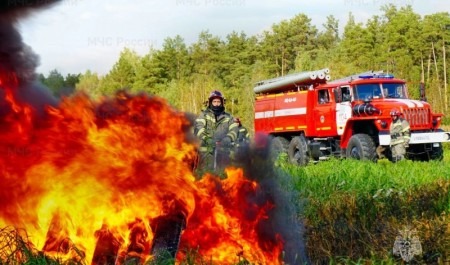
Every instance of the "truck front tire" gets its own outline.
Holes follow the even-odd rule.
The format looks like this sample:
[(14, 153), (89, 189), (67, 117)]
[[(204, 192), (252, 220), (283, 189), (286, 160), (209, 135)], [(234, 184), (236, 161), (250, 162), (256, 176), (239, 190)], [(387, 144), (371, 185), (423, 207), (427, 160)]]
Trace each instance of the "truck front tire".
[(350, 139), (347, 146), (346, 151), (346, 157), (361, 160), (365, 160), (376, 161), (377, 157), (375, 144), (373, 140), (369, 135), (365, 134), (354, 134)]
[(269, 153), (270, 151), (270, 159), (274, 162), (276, 162), (281, 154), (287, 154), (288, 147), (289, 145), (289, 141), (283, 137), (279, 136), (278, 136), (271, 139)]
[(289, 145), (288, 150), (288, 154), (290, 162), (295, 165), (302, 166), (307, 165), (309, 161), (308, 153), (307, 150), (308, 150), (307, 143), (305, 137), (301, 135), (302, 136), (297, 136), (292, 139)]

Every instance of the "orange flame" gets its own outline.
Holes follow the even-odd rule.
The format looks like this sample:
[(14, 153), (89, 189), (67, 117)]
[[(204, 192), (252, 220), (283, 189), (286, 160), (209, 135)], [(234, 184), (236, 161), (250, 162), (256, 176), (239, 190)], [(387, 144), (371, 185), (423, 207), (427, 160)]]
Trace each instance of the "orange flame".
[(200, 181), (196, 181), (192, 171), (192, 163), (196, 150), (195, 144), (188, 141), (190, 124), (184, 114), (173, 109), (161, 98), (138, 95), (132, 96), (122, 92), (112, 99), (106, 98), (94, 103), (83, 93), (64, 99), (57, 108), (48, 107), (43, 117), (38, 117), (31, 105), (17, 100), (13, 94), (18, 85), (14, 78), (6, 78), (6, 73), (0, 73), (0, 86), (5, 92), (5, 100), (9, 110), (0, 120), (0, 166), (0, 227), (12, 226), (26, 230), (34, 245), (50, 256), (76, 260), (78, 252), (88, 263), (101, 264), (108, 258), (120, 263), (131, 257), (138, 259), (142, 262), (151, 258), (151, 250), (154, 233), (151, 222), (161, 216), (179, 213), (186, 217), (186, 226), (182, 234), (177, 260), (182, 260), (189, 249), (197, 249), (201, 255), (218, 264), (230, 264), (240, 259), (267, 264), (280, 264), (279, 257), (283, 248), (283, 241), (280, 236), (267, 236), (263, 232), (268, 213), (274, 206), (273, 202), (259, 199), (259, 186), (254, 182), (245, 179), (241, 168), (227, 168), (228, 179), (223, 180), (208, 174)]

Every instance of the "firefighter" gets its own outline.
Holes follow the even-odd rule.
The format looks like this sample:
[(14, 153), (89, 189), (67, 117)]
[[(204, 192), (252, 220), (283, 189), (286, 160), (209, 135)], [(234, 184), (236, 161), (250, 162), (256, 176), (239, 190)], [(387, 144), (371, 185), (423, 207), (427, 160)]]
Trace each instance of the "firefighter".
[(320, 90), (319, 93), (319, 104), (325, 104), (329, 102), (328, 91), (326, 90)]
[(406, 147), (407, 149), (409, 144), (410, 138), (410, 126), (408, 122), (400, 116), (403, 114), (397, 109), (393, 108), (390, 113), (392, 120), (390, 127), (390, 134), (391, 138), (390, 145), (392, 156), (392, 160), (395, 162), (399, 161), (405, 158), (406, 152)]
[(238, 135), (236, 140), (234, 144), (235, 148), (235, 160), (239, 161), (245, 158), (246, 153), (247, 153), (250, 142), (250, 137), (249, 132), (246, 127), (243, 126), (240, 119), (239, 118), (235, 118), (235, 122), (238, 126)]
[(209, 95), (207, 108), (203, 111), (195, 121), (194, 128), (194, 134), (201, 140), (199, 151), (199, 164), (198, 168), (202, 170), (216, 170), (228, 162), (227, 160), (232, 147), (232, 143), (237, 139), (238, 131), (238, 124), (235, 123), (232, 115), (225, 111), (225, 107), (224, 105), (225, 99), (222, 93), (218, 90), (214, 90)]
[(247, 128), (242, 125), (240, 118), (236, 118), (234, 119), (235, 123), (237, 123), (239, 130), (238, 129), (238, 134), (236, 142), (239, 143), (249, 143), (250, 136), (248, 131)]

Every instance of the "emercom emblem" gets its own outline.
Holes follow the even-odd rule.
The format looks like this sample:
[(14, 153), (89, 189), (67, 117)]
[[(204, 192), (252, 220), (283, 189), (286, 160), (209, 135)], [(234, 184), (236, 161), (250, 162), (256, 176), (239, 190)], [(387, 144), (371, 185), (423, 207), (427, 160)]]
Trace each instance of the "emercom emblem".
[(402, 259), (407, 262), (411, 261), (415, 255), (419, 255), (422, 254), (422, 247), (419, 238), (416, 234), (417, 233), (416, 229), (405, 228), (399, 231), (400, 235), (396, 237), (394, 244), (393, 251), (394, 256), (401, 256)]

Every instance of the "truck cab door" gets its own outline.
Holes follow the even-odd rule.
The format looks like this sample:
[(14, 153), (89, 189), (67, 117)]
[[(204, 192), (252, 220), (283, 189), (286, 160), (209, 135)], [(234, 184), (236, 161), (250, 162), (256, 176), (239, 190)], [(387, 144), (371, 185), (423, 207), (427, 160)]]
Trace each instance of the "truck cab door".
[(351, 90), (349, 86), (342, 86), (335, 89), (335, 97), (339, 99), (340, 100), (336, 100), (336, 123), (337, 133), (338, 135), (342, 135), (344, 131), (346, 123), (349, 118), (351, 118), (352, 113), (352, 109), (351, 105), (352, 97)]
[(333, 136), (335, 133), (335, 102), (332, 101), (330, 95), (329, 91), (326, 87), (325, 89), (318, 89), (316, 94), (317, 96), (316, 101), (316, 105), (314, 109), (314, 124), (317, 136), (320, 137)]

